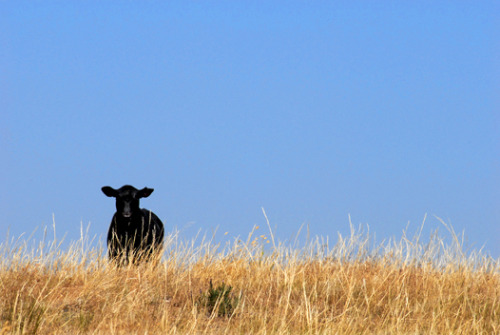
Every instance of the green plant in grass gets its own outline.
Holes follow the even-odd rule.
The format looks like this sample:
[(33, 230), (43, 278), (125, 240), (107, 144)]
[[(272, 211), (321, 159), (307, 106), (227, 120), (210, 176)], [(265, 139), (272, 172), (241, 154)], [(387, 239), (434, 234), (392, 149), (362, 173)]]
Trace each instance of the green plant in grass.
[(227, 285), (223, 282), (215, 288), (213, 285), (212, 280), (210, 280), (208, 292), (201, 294), (197, 301), (198, 306), (206, 308), (208, 314), (213, 315), (215, 314), (220, 317), (231, 317), (234, 313), (234, 311), (237, 306), (239, 302), (239, 298), (235, 296), (231, 293), (233, 289), (232, 286)]

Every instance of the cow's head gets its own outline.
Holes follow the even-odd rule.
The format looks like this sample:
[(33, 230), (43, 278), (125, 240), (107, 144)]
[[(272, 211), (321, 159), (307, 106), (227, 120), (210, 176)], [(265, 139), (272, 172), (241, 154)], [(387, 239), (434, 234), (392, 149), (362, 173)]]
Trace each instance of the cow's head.
[(129, 185), (126, 185), (118, 189), (115, 189), (111, 187), (107, 186), (102, 187), (102, 192), (109, 197), (116, 197), (116, 205), (117, 215), (118, 215), (124, 218), (129, 218), (135, 215), (140, 213), (139, 199), (147, 197), (154, 191), (154, 189), (146, 187), (140, 190), (139, 190), (134, 187)]

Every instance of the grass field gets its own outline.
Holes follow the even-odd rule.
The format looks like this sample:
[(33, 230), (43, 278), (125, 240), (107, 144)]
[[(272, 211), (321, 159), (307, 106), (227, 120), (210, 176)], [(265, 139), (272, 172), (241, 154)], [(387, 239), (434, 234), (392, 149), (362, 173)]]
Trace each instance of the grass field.
[(183, 241), (174, 233), (167, 236), (165, 252), (157, 267), (150, 264), (120, 268), (113, 267), (103, 255), (103, 248), (94, 246), (84, 235), (67, 250), (61, 250), (57, 243), (31, 242), (9, 239), (0, 246), (0, 334), (489, 334), (500, 334), (500, 262), (475, 252), (463, 253), (460, 238), (448, 226), (449, 244), (435, 233), (422, 242), (420, 234), (374, 245), (369, 235), (353, 228), (350, 236), (340, 236), (332, 243), (320, 237), (312, 239), (303, 246), (276, 242), (271, 230), (256, 227), (245, 240), (236, 239), (225, 245), (218, 245), (208, 239)]

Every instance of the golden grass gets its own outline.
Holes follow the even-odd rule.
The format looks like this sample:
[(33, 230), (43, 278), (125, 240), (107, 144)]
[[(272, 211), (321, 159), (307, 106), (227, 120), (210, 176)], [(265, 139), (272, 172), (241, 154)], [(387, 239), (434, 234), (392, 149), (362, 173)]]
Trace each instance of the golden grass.
[[(103, 255), (103, 249), (95, 246), (84, 237), (65, 252), (54, 243), (31, 246), (23, 241), (8, 241), (0, 246), (0, 334), (489, 334), (500, 334), (500, 266), (498, 261), (477, 253), (464, 254), (459, 240), (451, 228), (452, 242), (447, 245), (438, 235), (431, 235), (429, 243), (421, 243), (419, 234), (410, 240), (405, 236), (399, 240), (371, 246), (369, 235), (353, 230), (348, 238), (339, 235), (337, 244), (331, 246), (323, 238), (317, 238), (301, 247), (276, 243), (273, 236), (258, 235), (257, 226), (246, 241), (236, 240), (222, 247), (209, 240), (182, 242), (175, 233), (168, 235), (162, 262), (155, 267), (148, 264), (118, 268), (111, 265)], [(215, 287), (222, 284), (232, 288), (231, 295), (234, 310), (229, 315), (218, 315), (216, 306), (211, 313), (202, 302), (208, 291), (211, 280)], [(220, 298), (215, 305), (224, 303)]]

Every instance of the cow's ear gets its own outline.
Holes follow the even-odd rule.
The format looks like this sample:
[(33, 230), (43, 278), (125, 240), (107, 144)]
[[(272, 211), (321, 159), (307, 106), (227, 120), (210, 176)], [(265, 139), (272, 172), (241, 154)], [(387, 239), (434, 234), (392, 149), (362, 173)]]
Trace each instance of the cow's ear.
[(149, 196), (153, 193), (154, 189), (153, 188), (149, 188), (145, 187), (137, 192), (136, 197), (137, 199), (141, 198), (145, 198)]
[(114, 188), (107, 186), (105, 186), (101, 188), (101, 189), (104, 194), (109, 197), (116, 197), (118, 193), (117, 190), (113, 189)]

